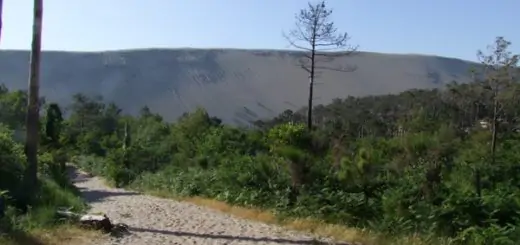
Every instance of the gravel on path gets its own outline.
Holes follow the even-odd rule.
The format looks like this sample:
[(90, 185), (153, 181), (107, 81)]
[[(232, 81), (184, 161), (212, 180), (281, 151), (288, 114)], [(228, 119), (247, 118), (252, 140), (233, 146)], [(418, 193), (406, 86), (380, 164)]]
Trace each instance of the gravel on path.
[(74, 183), (80, 190), (91, 207), (91, 212), (103, 212), (115, 223), (124, 223), (128, 225), (130, 234), (120, 237), (108, 237), (98, 244), (103, 245), (115, 244), (124, 245), (166, 245), (170, 244), (183, 245), (290, 245), (335, 244), (349, 245), (345, 243), (334, 243), (331, 239), (319, 238), (313, 235), (284, 229), (279, 227), (234, 217), (230, 215), (189, 203), (155, 197), (122, 189), (108, 187), (101, 178), (91, 176), (73, 168), (70, 175)]

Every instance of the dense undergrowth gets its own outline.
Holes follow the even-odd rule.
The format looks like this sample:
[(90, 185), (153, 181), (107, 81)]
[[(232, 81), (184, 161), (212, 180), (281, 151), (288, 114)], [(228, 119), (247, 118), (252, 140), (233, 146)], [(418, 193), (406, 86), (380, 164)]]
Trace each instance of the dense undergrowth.
[(394, 236), (420, 236), (457, 244), (513, 244), (520, 240), (519, 220), (520, 197), (519, 184), (520, 174), (518, 165), (520, 136), (517, 131), (518, 100), (516, 94), (518, 87), (516, 82), (505, 83), (489, 88), (489, 79), (469, 84), (452, 84), (445, 90), (414, 90), (392, 95), (339, 99), (329, 105), (315, 107), (316, 128), (310, 133), (305, 126), (303, 113), (287, 111), (271, 121), (257, 122), (254, 129), (237, 128), (221, 124), (217, 118), (212, 118), (202, 108), (187, 114), (174, 123), (167, 123), (144, 107), (138, 117), (122, 116), (118, 106), (82, 96), (76, 96), (71, 116), (64, 130), (64, 142), (71, 142), (78, 154), (98, 156), (77, 160), (83, 167), (95, 173), (106, 176), (117, 185), (140, 189), (166, 192), (181, 196), (198, 196), (212, 198), (233, 204), (270, 209), (281, 215), (296, 217), (310, 217), (332, 223), (365, 228)]
[[(18, 103), (22, 101), (24, 93), (18, 92), (9, 93), (3, 86), (0, 90), (0, 244), (16, 244), (20, 242), (24, 244), (36, 244), (40, 241), (35, 237), (31, 239), (32, 231), (52, 228), (60, 224), (55, 215), (56, 209), (60, 207), (72, 208), (77, 211), (83, 210), (86, 206), (79, 196), (79, 192), (68, 180), (64, 169), (61, 168), (65, 160), (57, 151), (42, 144), (42, 150), (39, 156), (39, 177), (38, 186), (33, 193), (28, 193), (24, 180), (25, 170), (27, 163), (23, 149), (23, 143), (20, 139), (20, 134), (15, 134), (13, 129), (21, 129), (24, 120), (17, 120), (23, 117), (24, 103)], [(16, 241), (20, 238), (24, 241)]]
[[(314, 108), (315, 127), (311, 132), (306, 129), (304, 113), (288, 111), (269, 121), (257, 121), (254, 128), (240, 128), (224, 125), (201, 108), (182, 116), (177, 122), (168, 123), (145, 106), (137, 116), (124, 115), (117, 105), (79, 94), (74, 96), (66, 121), (57, 120), (59, 113), (48, 113), (44, 119), (47, 137), (41, 141), (54, 150), (56, 156), (65, 153), (76, 156), (73, 161), (92, 173), (104, 176), (116, 185), (186, 197), (195, 196), (220, 200), (232, 204), (271, 210), (282, 217), (308, 217), (330, 223), (366, 229), (394, 237), (421, 237), (423, 244), (516, 244), (520, 239), (520, 134), (518, 130), (518, 91), (520, 87), (516, 81), (499, 78), (501, 66), (491, 66), (497, 74), (483, 73), (482, 80), (469, 84), (451, 84), (443, 90), (412, 90), (393, 95), (338, 99), (325, 106)], [(2, 151), (12, 152), (7, 159), (12, 169), (20, 169), (24, 161), (20, 149), (5, 135), (3, 141), (10, 142)], [(39, 206), (44, 210), (46, 206), (70, 202), (72, 195), (48, 181), (49, 190), (63, 190), (62, 194), (44, 195), (53, 200)], [(11, 107), (2, 117), (15, 118), (21, 116), (20, 108)], [(4, 98), (15, 100), (23, 92), (4, 93)], [(3, 173), (18, 181), (16, 171), (7, 169)], [(15, 194), (14, 186), (0, 186)]]

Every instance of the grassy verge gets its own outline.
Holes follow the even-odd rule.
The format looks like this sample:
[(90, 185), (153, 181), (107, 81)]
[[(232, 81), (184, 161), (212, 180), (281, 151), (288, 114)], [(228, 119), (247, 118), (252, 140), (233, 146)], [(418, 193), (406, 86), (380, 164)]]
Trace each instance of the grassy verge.
[(175, 194), (166, 191), (139, 189), (145, 193), (154, 196), (182, 201), (205, 207), (221, 212), (245, 219), (269, 224), (278, 225), (293, 230), (311, 233), (319, 236), (330, 237), (337, 241), (347, 241), (353, 243), (359, 243), (365, 245), (448, 245), (448, 241), (434, 237), (414, 236), (390, 236), (368, 230), (333, 224), (329, 224), (319, 220), (308, 218), (298, 218), (284, 217), (277, 215), (274, 211), (231, 205), (221, 201), (200, 197), (181, 197)]
[(79, 228), (74, 225), (65, 223), (57, 219), (55, 212), (59, 207), (70, 207), (74, 210), (79, 212), (85, 210), (86, 206), (82, 199), (78, 196), (79, 192), (74, 186), (67, 182), (59, 183), (46, 177), (41, 179), (41, 187), (39, 196), (37, 200), (26, 214), (20, 214), (13, 206), (8, 206), (6, 212), (5, 216), (0, 223), (0, 229), (4, 235), (0, 235), (0, 244), (13, 245), (50, 245), (71, 244), (76, 245), (87, 244), (91, 244), (95, 236), (95, 232), (87, 231)]
[(90, 231), (67, 225), (61, 225), (48, 228), (31, 229), (26, 231), (20, 231), (10, 234), (7, 236), (0, 237), (0, 244), (5, 245), (89, 245), (99, 239), (99, 234), (93, 231)]
[[(435, 236), (429, 237), (417, 235), (385, 234), (371, 230), (358, 228), (335, 224), (327, 223), (322, 220), (312, 218), (288, 216), (275, 210), (257, 208), (250, 206), (247, 207), (234, 205), (226, 202), (217, 200), (210, 197), (204, 197), (182, 193), (177, 191), (180, 189), (172, 185), (180, 184), (177, 182), (168, 182), (175, 176), (169, 172), (160, 171), (155, 173), (146, 173), (126, 187), (131, 189), (155, 196), (177, 200), (191, 203), (242, 218), (255, 221), (282, 226), (289, 229), (311, 233), (315, 234), (319, 236), (330, 237), (338, 241), (347, 241), (353, 243), (360, 243), (366, 245), (446, 245), (450, 243)], [(82, 158), (77, 164), (87, 172), (102, 176), (106, 173), (103, 167), (102, 160), (90, 158)], [(187, 178), (183, 185), (188, 185), (195, 182), (194, 178)], [(104, 182), (113, 187), (113, 181), (109, 180)]]

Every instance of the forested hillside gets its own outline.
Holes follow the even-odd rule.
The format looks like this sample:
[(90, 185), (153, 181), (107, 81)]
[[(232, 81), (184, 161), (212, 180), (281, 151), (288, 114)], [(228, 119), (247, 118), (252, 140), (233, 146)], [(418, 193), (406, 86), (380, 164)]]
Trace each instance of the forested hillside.
[[(41, 79), (41, 93), (47, 100), (69, 105), (71, 96), (76, 93), (82, 93), (89, 96), (99, 95), (108, 101), (113, 101), (126, 112), (136, 115), (142, 106), (146, 105), (169, 121), (177, 120), (184, 112), (193, 111), (198, 105), (204, 108), (212, 115), (221, 118), (225, 123), (237, 125), (248, 125), (252, 121), (273, 117), (289, 108), (295, 110), (305, 105), (307, 96), (306, 85), (308, 81), (306, 72), (298, 66), (298, 60), (304, 53), (294, 51), (214, 49), (151, 49), (101, 52), (42, 52)], [(470, 80), (468, 69), (472, 66), (471, 62), (450, 58), (430, 56), (390, 54), (361, 52), (349, 57), (337, 57), (328, 65), (332, 67), (347, 65), (357, 65), (357, 71), (348, 73), (327, 71), (321, 73), (317, 80), (315, 104), (326, 104), (335, 98), (393, 93), (415, 88), (439, 88), (452, 81), (466, 82)], [(1, 50), (0, 55), (0, 83), (4, 83), (9, 89), (25, 89), (27, 82), (27, 65), (29, 61), (29, 52)]]
[[(271, 121), (258, 121), (255, 129), (244, 129), (226, 125), (200, 108), (184, 115), (172, 124), (144, 106), (138, 116), (125, 115), (118, 105), (79, 94), (73, 97), (68, 118), (62, 118), (59, 105), (46, 103), (41, 125), (41, 153), (56, 160), (70, 159), (95, 174), (104, 176), (119, 186), (180, 196), (198, 196), (220, 200), (237, 205), (274, 210), (285, 217), (309, 217), (327, 222), (366, 229), (395, 238), (397, 244), (405, 244), (405, 240), (411, 244), (516, 244), (520, 239), (519, 221), (520, 197), (520, 136), (518, 132), (518, 94), (517, 57), (507, 53), (507, 42), (499, 38), (495, 45), (495, 52), (483, 57), (486, 69), (477, 77), (483, 79), (467, 84), (452, 83), (446, 89), (410, 90), (398, 94), (337, 99), (331, 104), (314, 108), (315, 122), (313, 130), (309, 131), (304, 124), (305, 116), (298, 112), (286, 111)], [(21, 148), (3, 133), (1, 141), (2, 159), (0, 188), (14, 192), (22, 168)], [(4, 87), (0, 94), (0, 122), (9, 127), (20, 128), (24, 113), (26, 93), (18, 91), (7, 91)], [(42, 162), (40, 167), (58, 166)]]

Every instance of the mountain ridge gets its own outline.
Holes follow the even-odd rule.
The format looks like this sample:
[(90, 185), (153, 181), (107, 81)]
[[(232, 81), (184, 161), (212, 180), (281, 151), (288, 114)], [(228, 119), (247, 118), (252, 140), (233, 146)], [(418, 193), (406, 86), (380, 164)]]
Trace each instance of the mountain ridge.
[[(64, 50), (42, 50), (42, 53), (58, 53), (81, 54), (90, 54), (111, 53), (115, 52), (119, 53), (141, 51), (152, 51), (156, 50), (169, 51), (183, 51), (187, 50), (194, 51), (244, 51), (248, 52), (261, 51), (271, 51), (275, 52), (296, 53), (304, 53), (304, 51), (292, 49), (252, 48), (216, 48), (182, 47), (171, 48), (153, 47), (149, 47), (147, 48), (132, 48), (116, 49), (96, 50), (92, 51)], [(386, 52), (364, 51), (358, 51), (357, 53), (376, 55), (385, 55), (408, 56), (428, 57), (450, 59), (477, 64), (479, 62), (463, 59), (463, 58), (439, 55), (434, 54), (412, 53), (400, 53)], [(5, 52), (25, 52), (29, 53), (31, 51), (28, 49), (0, 49), (0, 53)]]

